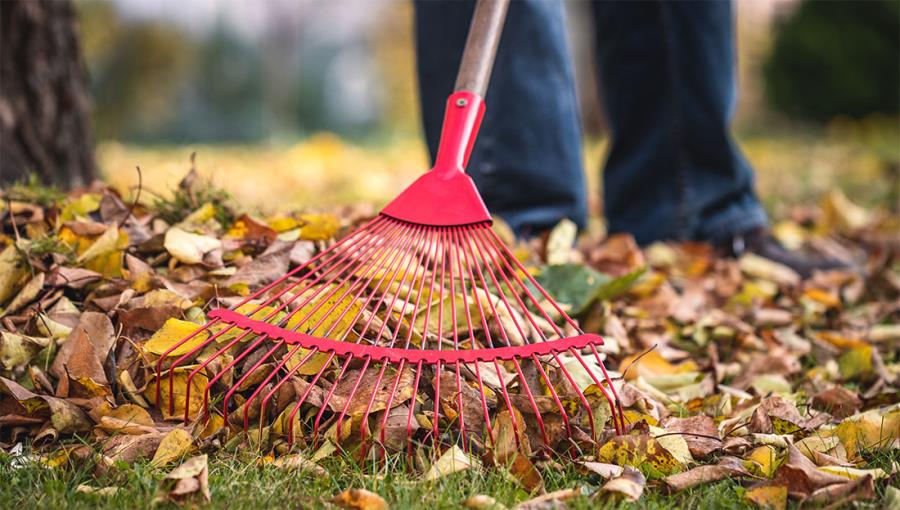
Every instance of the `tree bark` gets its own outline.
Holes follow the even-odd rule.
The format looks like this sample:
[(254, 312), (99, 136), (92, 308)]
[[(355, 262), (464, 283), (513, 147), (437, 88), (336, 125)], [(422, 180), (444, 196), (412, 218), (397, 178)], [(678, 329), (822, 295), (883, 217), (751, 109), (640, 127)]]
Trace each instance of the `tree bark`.
[(77, 36), (75, 10), (70, 0), (1, 0), (0, 5), (0, 185), (6, 185), (35, 175), (40, 182), (66, 188), (89, 183), (96, 174), (90, 126), (90, 103), (86, 73)]

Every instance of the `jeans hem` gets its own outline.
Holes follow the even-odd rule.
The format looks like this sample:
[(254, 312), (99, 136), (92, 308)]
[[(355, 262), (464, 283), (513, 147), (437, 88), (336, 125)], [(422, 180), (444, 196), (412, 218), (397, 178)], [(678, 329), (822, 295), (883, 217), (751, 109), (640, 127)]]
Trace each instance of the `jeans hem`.
[(738, 234), (759, 228), (767, 226), (769, 222), (767, 214), (759, 204), (757, 204), (749, 208), (743, 207), (730, 209), (727, 214), (721, 216), (712, 221), (705, 222), (700, 231), (700, 239), (714, 242), (725, 240)]

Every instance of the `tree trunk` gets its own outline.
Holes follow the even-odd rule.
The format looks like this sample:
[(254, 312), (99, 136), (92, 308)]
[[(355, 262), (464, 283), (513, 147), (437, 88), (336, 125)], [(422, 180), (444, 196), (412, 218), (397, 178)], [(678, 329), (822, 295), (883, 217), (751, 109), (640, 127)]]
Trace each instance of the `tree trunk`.
[(0, 185), (6, 185), (35, 175), (40, 182), (67, 188), (88, 183), (94, 178), (96, 169), (94, 160), (89, 118), (90, 104), (86, 75), (76, 31), (75, 9), (70, 0), (0, 0)]

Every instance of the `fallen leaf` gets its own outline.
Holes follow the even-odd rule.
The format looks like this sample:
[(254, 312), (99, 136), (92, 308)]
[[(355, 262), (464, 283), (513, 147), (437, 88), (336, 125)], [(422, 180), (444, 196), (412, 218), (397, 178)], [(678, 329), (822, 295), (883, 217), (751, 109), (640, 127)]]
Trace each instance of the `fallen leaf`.
[(462, 506), (471, 510), (506, 510), (507, 507), (492, 497), (487, 495), (476, 495), (468, 498), (462, 502)]
[(146, 351), (160, 356), (171, 350), (166, 356), (171, 357), (184, 355), (204, 343), (210, 337), (209, 329), (198, 333), (182, 344), (178, 344), (203, 327), (193, 322), (170, 318), (164, 324), (143, 346)]
[(773, 484), (787, 487), (788, 494), (798, 498), (804, 498), (820, 488), (835, 484), (844, 484), (848, 480), (841, 476), (821, 471), (793, 445), (787, 445), (788, 456), (784, 464), (778, 468), (773, 479)]
[(185, 430), (177, 427), (167, 434), (162, 440), (150, 463), (154, 467), (160, 467), (179, 459), (183, 456), (190, 450), (192, 442), (192, 436)]
[(204, 256), (214, 250), (221, 248), (222, 244), (219, 240), (211, 237), (187, 232), (178, 227), (172, 227), (166, 231), (164, 243), (165, 248), (174, 258), (183, 263), (188, 264), (201, 264), (204, 260)]
[(279, 457), (272, 462), (272, 465), (282, 470), (296, 472), (309, 472), (316, 476), (325, 477), (329, 473), (325, 469), (314, 462), (299, 454), (292, 454)]
[(625, 467), (624, 471), (621, 475), (610, 480), (601, 487), (600, 492), (606, 494), (615, 494), (621, 496), (627, 501), (637, 501), (642, 494), (646, 483), (644, 475), (639, 471), (631, 467)]
[(347, 489), (336, 496), (330, 501), (334, 504), (341, 507), (356, 510), (386, 510), (390, 507), (385, 500), (377, 494), (364, 489)]
[(163, 480), (159, 483), (154, 501), (169, 501), (181, 504), (192, 502), (210, 502), (210, 494), (208, 480), (208, 462), (207, 455), (203, 454), (189, 459), (166, 475)]
[(477, 460), (473, 458), (466, 453), (457, 445), (453, 445), (448, 449), (435, 461), (424, 475), (422, 480), (429, 481), (434, 480), (448, 475), (454, 473), (464, 471), (478, 465)]
[(684, 472), (675, 474), (668, 476), (663, 480), (667, 487), (671, 491), (676, 492), (700, 485), (728, 478), (751, 476), (749, 472), (745, 469), (740, 460), (734, 457), (726, 456), (720, 459), (717, 464), (699, 466)]
[(783, 510), (786, 508), (788, 491), (786, 487), (778, 485), (760, 485), (749, 489), (744, 494), (744, 499), (754, 504), (759, 508), (775, 510)]

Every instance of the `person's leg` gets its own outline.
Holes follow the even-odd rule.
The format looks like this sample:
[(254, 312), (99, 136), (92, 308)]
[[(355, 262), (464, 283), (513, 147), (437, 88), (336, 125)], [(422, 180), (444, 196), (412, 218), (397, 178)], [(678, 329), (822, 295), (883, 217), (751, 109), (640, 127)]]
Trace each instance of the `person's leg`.
[(723, 241), (734, 235), (766, 226), (767, 218), (753, 191), (753, 173), (728, 132), (736, 98), (734, 20), (730, 1), (668, 1), (622, 2), (602, 1), (594, 3), (598, 63), (603, 97), (613, 141), (604, 170), (604, 205), (611, 232), (631, 232), (640, 244), (666, 239)]
[[(504, 218), (517, 233), (527, 234), (551, 227), (563, 218), (570, 218), (582, 227), (586, 220), (586, 203), (579, 122), (572, 69), (566, 46), (563, 10), (560, 1), (527, 0), (511, 2), (486, 99), (486, 113), (467, 170), (474, 180), (491, 212)], [(474, 7), (474, 1), (417, 1), (415, 7), (418, 75), (425, 133), (432, 160), (437, 150), (446, 98), (452, 91)]]

